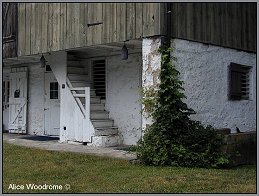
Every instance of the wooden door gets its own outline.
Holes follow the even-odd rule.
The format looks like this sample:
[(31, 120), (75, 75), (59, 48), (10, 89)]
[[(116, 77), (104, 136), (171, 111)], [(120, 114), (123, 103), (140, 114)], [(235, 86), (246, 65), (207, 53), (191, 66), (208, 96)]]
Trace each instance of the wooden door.
[(60, 130), (60, 90), (59, 85), (53, 73), (52, 72), (48, 72), (46, 73), (45, 74), (45, 97), (44, 116), (44, 124), (45, 132), (44, 130), (45, 135), (55, 136), (59, 136)]
[(27, 67), (22, 67), (20, 68), (13, 68), (11, 69), (10, 78), (10, 88), (9, 109), (9, 123), (8, 128), (10, 133), (26, 133), (27, 123), (27, 71)]

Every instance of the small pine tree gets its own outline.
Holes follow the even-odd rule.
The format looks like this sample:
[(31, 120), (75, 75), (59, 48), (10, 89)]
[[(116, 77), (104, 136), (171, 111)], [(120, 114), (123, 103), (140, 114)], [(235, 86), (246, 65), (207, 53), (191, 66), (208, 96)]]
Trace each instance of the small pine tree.
[(143, 138), (139, 141), (136, 149), (138, 158), (147, 165), (172, 165), (194, 167), (216, 167), (228, 164), (228, 160), (221, 152), (222, 139), (211, 126), (204, 127), (197, 121), (191, 120), (189, 116), (194, 113), (194, 110), (188, 107), (182, 100), (185, 96), (183, 92), (184, 90), (182, 86), (183, 82), (179, 80), (179, 73), (173, 64), (171, 56), (171, 49), (166, 47), (161, 47), (160, 50), (162, 57), (160, 77), (160, 88), (158, 89), (152, 114), (154, 123), (145, 130)]

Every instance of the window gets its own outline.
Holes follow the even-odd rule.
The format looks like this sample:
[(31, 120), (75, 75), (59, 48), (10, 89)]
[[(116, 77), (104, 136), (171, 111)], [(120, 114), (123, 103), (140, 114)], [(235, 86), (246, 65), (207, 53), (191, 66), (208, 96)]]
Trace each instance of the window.
[(46, 65), (45, 68), (45, 72), (51, 72), (52, 71), (50, 65)]
[(105, 99), (106, 97), (106, 75), (105, 60), (94, 60), (93, 63), (93, 83), (96, 95), (99, 96), (100, 96), (101, 99)]
[(58, 82), (51, 82), (50, 85), (50, 99), (58, 99)]
[(247, 100), (249, 99), (250, 81), (250, 72), (251, 68), (250, 66), (240, 65), (242, 64), (231, 63), (230, 66), (230, 78), (229, 91), (230, 89), (229, 96), (230, 100)]

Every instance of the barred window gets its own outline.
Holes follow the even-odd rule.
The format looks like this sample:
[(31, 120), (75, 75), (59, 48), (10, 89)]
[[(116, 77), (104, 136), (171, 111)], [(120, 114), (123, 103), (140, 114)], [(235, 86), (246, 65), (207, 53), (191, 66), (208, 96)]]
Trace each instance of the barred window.
[(247, 100), (249, 99), (250, 85), (250, 74), (251, 66), (247, 66), (239, 64), (233, 63), (231, 63), (230, 66), (230, 72), (229, 95), (229, 99), (232, 100)]

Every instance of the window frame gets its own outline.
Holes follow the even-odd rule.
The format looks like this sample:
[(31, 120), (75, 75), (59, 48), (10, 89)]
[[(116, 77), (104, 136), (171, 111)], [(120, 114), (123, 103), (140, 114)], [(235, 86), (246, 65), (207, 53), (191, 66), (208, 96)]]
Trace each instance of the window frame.
[[(251, 100), (251, 91), (252, 87), (251, 80), (251, 74), (252, 66), (249, 66), (231, 62), (229, 66), (229, 91), (228, 89), (229, 95), (229, 100), (233, 101), (250, 100)], [(245, 89), (247, 90), (242, 90)]]
[[(59, 86), (58, 82), (50, 82), (49, 85), (50, 83), (49, 94), (49, 98), (50, 100), (54, 100), (59, 99)], [(53, 93), (53, 92), (57, 93), (55, 94), (57, 95), (52, 97)], [(56, 84), (54, 85), (52, 87), (52, 84)], [(53, 87), (58, 87), (56, 88), (51, 88)]]

